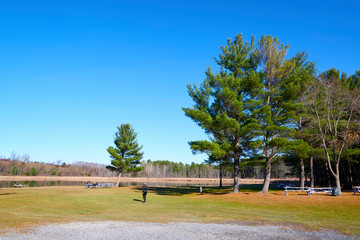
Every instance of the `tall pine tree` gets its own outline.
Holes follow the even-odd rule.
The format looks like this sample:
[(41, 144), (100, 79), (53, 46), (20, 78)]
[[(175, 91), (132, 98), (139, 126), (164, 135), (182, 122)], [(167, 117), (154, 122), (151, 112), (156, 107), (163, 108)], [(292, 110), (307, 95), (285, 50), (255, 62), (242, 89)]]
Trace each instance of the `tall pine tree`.
[[(291, 73), (289, 77), (285, 78), (284, 91), (285, 95), (288, 95), (288, 99), (293, 101), (296, 107), (295, 114), (296, 125), (295, 126), (296, 135), (296, 139), (290, 148), (291, 152), (296, 154), (299, 161), (300, 167), (300, 187), (305, 187), (305, 161), (308, 157), (310, 162), (312, 161), (310, 155), (310, 153), (312, 150), (311, 146), (303, 139), (304, 133), (304, 124), (307, 124), (304, 120), (304, 107), (301, 100), (303, 99), (309, 85), (314, 81), (316, 72), (315, 63), (307, 60), (308, 56), (304, 51), (296, 54), (291, 60), (295, 61), (295, 66)], [(313, 176), (311, 179), (313, 180)]]
[(293, 146), (293, 142), (295, 135), (294, 126), (296, 122), (296, 111), (299, 107), (299, 103), (297, 91), (302, 86), (296, 83), (300, 80), (292, 75), (296, 69), (297, 64), (302, 64), (297, 58), (285, 59), (290, 45), (281, 44), (279, 39), (270, 35), (266, 36), (263, 35), (258, 44), (261, 62), (260, 60), (261, 71), (260, 69), (262, 87), (261, 92), (256, 98), (261, 102), (256, 111), (259, 127), (257, 132), (259, 145), (258, 145), (266, 161), (265, 166), (265, 171), (264, 182), (262, 192), (268, 192), (271, 174), (271, 164), (274, 157), (284, 151), (286, 151)]

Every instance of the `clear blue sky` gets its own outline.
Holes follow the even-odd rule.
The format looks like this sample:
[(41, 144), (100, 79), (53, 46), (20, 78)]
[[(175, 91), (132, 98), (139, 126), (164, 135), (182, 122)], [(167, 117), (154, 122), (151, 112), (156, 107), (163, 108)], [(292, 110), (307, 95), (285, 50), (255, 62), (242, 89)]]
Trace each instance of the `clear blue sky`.
[(183, 114), (181, 107), (189, 107), (193, 104), (187, 93), (186, 84), (199, 83), (204, 79), (204, 72), (209, 65), (217, 70), (213, 58), (219, 56), (220, 46), (225, 45), (228, 38), (232, 38), (241, 32), (248, 41), (253, 34), (259, 37), (263, 34), (277, 36), (284, 43), (290, 43), (289, 57), (298, 51), (306, 50), (311, 60), (317, 61), (317, 67), (320, 72), (333, 66), (350, 74), (360, 68), (360, 2), (356, 0), (350, 1), (204, 1), (119, 1), (115, 0), (59, 1), (31, 1), (1, 0), (0, 5), (0, 95), (0, 155), (8, 158), (13, 150), (18, 154), (29, 154), (31, 161), (53, 162), (59, 160), (69, 163), (80, 161), (108, 164), (110, 160), (105, 148), (113, 144), (114, 134), (121, 123), (131, 123), (138, 134), (138, 142), (143, 145), (144, 159), (165, 160), (188, 163), (192, 162), (201, 163), (206, 155), (192, 155), (187, 141), (207, 138), (200, 128)]

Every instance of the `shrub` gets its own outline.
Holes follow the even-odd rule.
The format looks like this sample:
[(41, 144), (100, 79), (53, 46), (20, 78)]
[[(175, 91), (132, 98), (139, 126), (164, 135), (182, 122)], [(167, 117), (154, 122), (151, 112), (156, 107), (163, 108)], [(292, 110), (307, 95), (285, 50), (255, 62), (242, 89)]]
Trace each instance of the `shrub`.
[(18, 173), (18, 168), (15, 166), (14, 165), (11, 169), (11, 175), (17, 175)]
[(37, 174), (37, 172), (35, 168), (33, 166), (31, 169), (31, 174), (32, 176), (36, 176)]

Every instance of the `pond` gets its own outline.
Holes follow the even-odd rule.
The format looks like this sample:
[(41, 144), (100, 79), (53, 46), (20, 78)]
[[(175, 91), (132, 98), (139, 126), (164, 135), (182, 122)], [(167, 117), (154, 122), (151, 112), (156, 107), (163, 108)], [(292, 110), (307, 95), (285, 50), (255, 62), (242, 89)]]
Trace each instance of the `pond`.
[(82, 182), (61, 181), (0, 181), (0, 188), (5, 188), (24, 187), (34, 187), (53, 186), (81, 186), (85, 184)]
[[(4, 188), (27, 187), (34, 187), (55, 186), (84, 186), (86, 182), (80, 181), (0, 181), (0, 188)], [(211, 182), (207, 183), (191, 182), (180, 182), (173, 181), (169, 182), (147, 182), (148, 186), (154, 186), (158, 187), (162, 186), (166, 187), (171, 186), (218, 186), (218, 183)], [(120, 182), (120, 187), (133, 186), (142, 186), (144, 182), (140, 182), (122, 181), (124, 182)], [(223, 183), (224, 186), (231, 186), (231, 184), (227, 184)], [(113, 182), (111, 182), (115, 185), (117, 183)]]

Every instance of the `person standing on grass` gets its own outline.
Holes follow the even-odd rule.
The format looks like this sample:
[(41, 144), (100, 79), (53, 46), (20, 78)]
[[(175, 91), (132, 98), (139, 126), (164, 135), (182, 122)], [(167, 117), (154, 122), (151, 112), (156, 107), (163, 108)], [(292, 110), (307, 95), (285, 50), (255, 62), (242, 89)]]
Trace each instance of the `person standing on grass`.
[(147, 183), (144, 183), (143, 187), (142, 185), (143, 199), (143, 203), (147, 202), (146, 201), (147, 189), (148, 191)]

